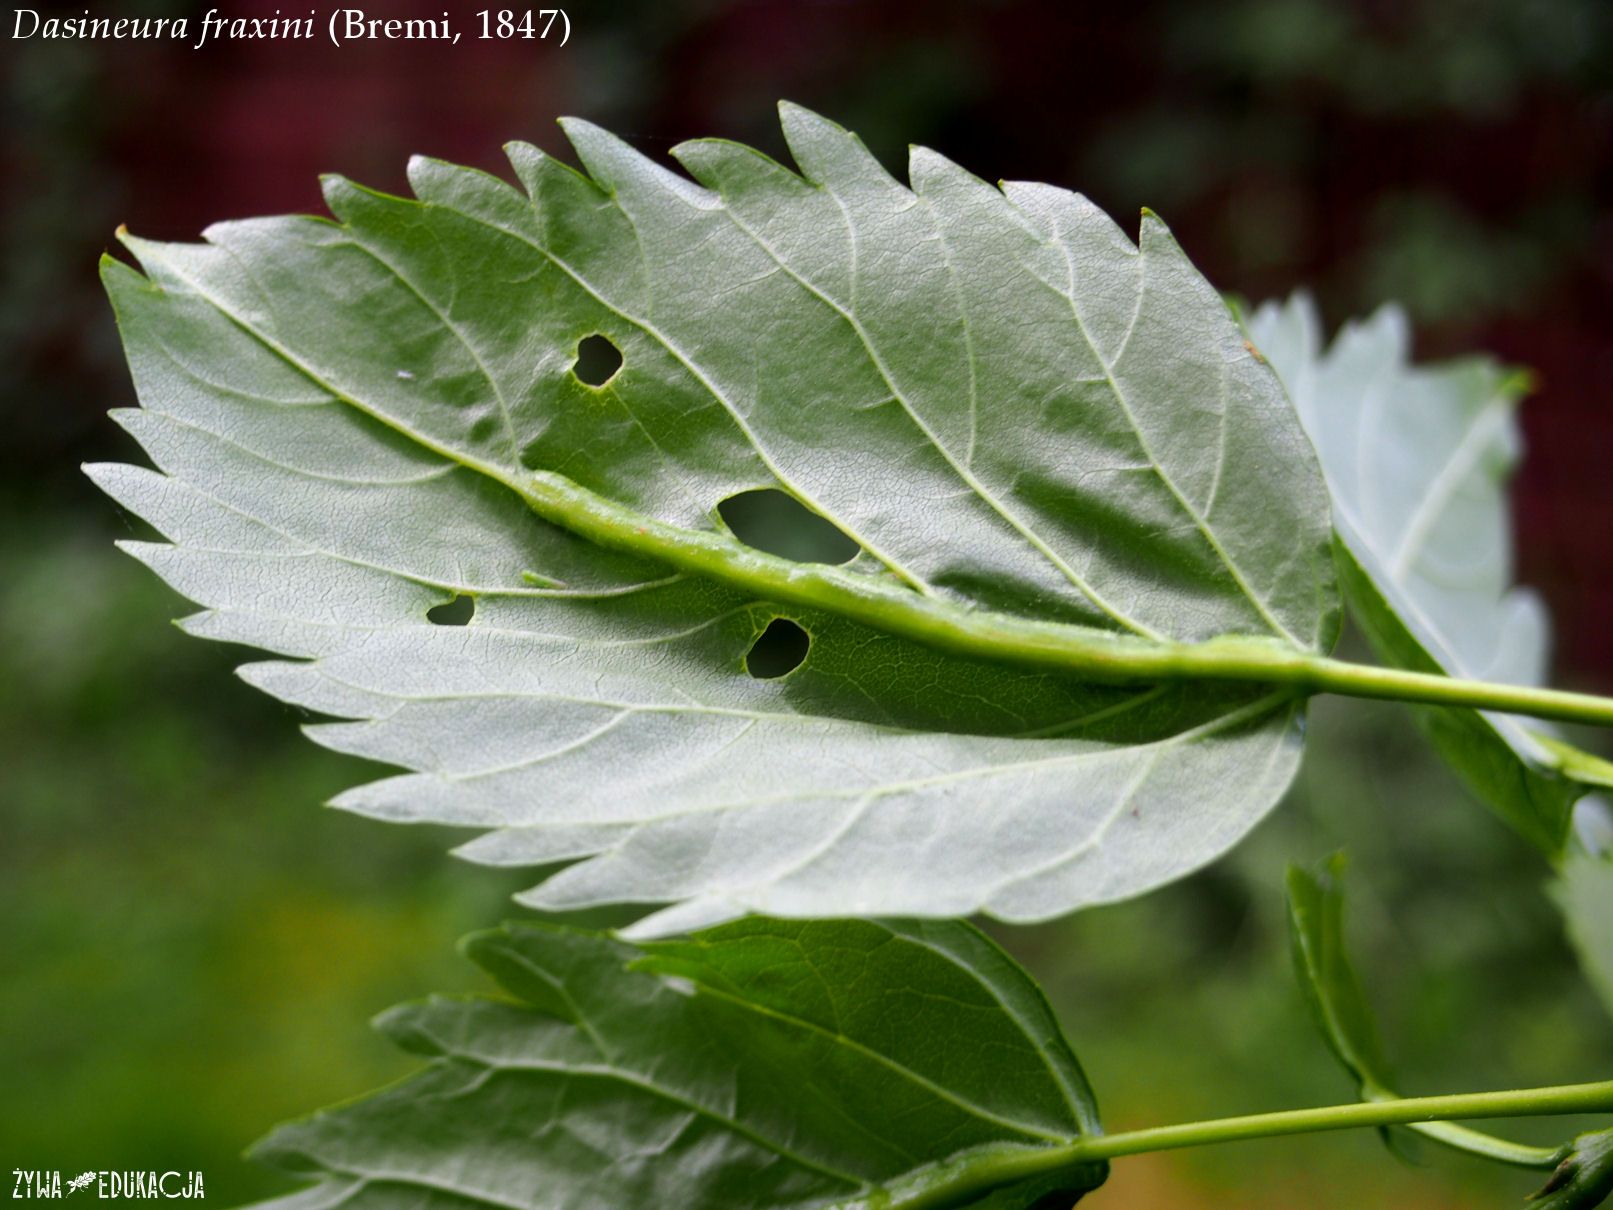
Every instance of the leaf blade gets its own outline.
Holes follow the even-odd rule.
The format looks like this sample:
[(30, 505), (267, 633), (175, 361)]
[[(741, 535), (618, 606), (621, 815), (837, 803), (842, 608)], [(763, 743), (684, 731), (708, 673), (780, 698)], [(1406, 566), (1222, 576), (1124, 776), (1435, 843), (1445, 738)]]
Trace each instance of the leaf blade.
[[(389, 1207), (426, 1191), (504, 1207), (662, 1205), (729, 1207), (902, 1205), (910, 1198), (1023, 1208), (1047, 1190), (1048, 1181), (991, 1184), (990, 1160), (1096, 1131), (1096, 1111), (1079, 1068), (1044, 1006), (1032, 1015), (1039, 1037), (989, 1003), (1031, 1005), (1041, 996), (1026, 974), (970, 928), (957, 923), (795, 922), (751, 919), (674, 945), (641, 949), (599, 934), (542, 925), (513, 925), (468, 939), (465, 951), (521, 1002), (437, 999), (384, 1013), (377, 1026), (433, 1063), (421, 1073), (376, 1095), (278, 1129), (256, 1151), (258, 1158), (327, 1181), (287, 1201), (318, 1199), (320, 1188), (349, 1188), (356, 1205)], [(982, 1023), (1004, 1061), (1057, 1095), (998, 1080), (996, 1108), (1036, 1122), (1030, 1129), (967, 1103), (992, 1084), (992, 1063), (967, 1042)], [(809, 1019), (825, 997), (848, 1015), (844, 1034), (804, 1036), (779, 1021)], [(1051, 1187), (1077, 1197), (1103, 1180), (1104, 1164), (1058, 1174)], [(881, 992), (908, 992), (903, 1030), (878, 1019)], [(959, 1015), (952, 995), (973, 987), (978, 1011)], [(753, 976), (744, 988), (725, 977), (741, 967)], [(948, 1099), (959, 1080), (976, 1091)]]
[[(1398, 668), (1537, 686), (1545, 676), (1548, 621), (1538, 598), (1511, 583), (1511, 552), (1504, 486), (1520, 448), (1513, 412), (1526, 387), (1523, 378), (1478, 358), (1429, 368), (1411, 365), (1406, 317), (1393, 307), (1341, 329), (1325, 352), (1314, 305), (1301, 294), (1282, 304), (1264, 303), (1249, 320), (1249, 333), (1284, 381), (1307, 430), (1317, 445), (1333, 502), (1341, 579), (1352, 614), (1380, 658)], [(1493, 712), (1418, 708), (1415, 716), (1441, 755), (1480, 799), (1546, 854), (1559, 857), (1569, 834), (1573, 804), (1586, 788), (1562, 770), (1535, 736), (1544, 726)]]
[[(645, 928), (693, 927), (740, 914), (969, 913), (1030, 920), (1134, 894), (1209, 861), (1279, 798), (1298, 760), (1300, 708), (1258, 689), (1102, 685), (1104, 664), (1171, 650), (1142, 636), (1244, 633), (1276, 650), (1330, 642), (1336, 619), (1321, 478), (1275, 379), (1249, 357), (1222, 307), (1154, 219), (1136, 249), (1089, 203), (1039, 187), (1015, 187), (1021, 206), (928, 153), (915, 157), (916, 194), (885, 177), (843, 130), (790, 110), (805, 179), (737, 152), (684, 149), (686, 160), (749, 182), (717, 193), (669, 174), (592, 127), (571, 127), (594, 181), (520, 146), (511, 151), (527, 195), (483, 175), (417, 159), (411, 201), (326, 181), (334, 221), (271, 219), (217, 225), (199, 247), (128, 240), (150, 275), (106, 269), (144, 409), (127, 419), (166, 479), (98, 466), (90, 474), (173, 543), (132, 551), (206, 609), (186, 626), (287, 658), (242, 670), (260, 688), (339, 721), (310, 729), (317, 741), (409, 770), (337, 800), (362, 813), (492, 828), (464, 852), (500, 864), (574, 861), (530, 896), (547, 907), (609, 901), (673, 904)], [(715, 507), (727, 492), (786, 487), (865, 547), (846, 568), (794, 564), (728, 536)], [(809, 633), (806, 661), (776, 681), (745, 675), (745, 649), (778, 616)], [(579, 343), (594, 332), (617, 344), (624, 363), (598, 388), (570, 373)], [(983, 326), (1010, 291), (1037, 299), (1034, 324)], [(474, 600), (468, 626), (433, 627), (427, 611), (461, 595)], [(1048, 395), (1063, 377), (1102, 362), (1103, 372), (1075, 394)], [(782, 208), (763, 249), (738, 223), (760, 223), (764, 203)], [(1097, 679), (1046, 663), (1070, 643)], [(1203, 384), (1203, 408), (1180, 407), (1179, 382)], [(958, 341), (914, 338), (929, 315)], [(1072, 275), (1094, 257), (1121, 275)], [(1102, 589), (1089, 598), (1059, 562)]]

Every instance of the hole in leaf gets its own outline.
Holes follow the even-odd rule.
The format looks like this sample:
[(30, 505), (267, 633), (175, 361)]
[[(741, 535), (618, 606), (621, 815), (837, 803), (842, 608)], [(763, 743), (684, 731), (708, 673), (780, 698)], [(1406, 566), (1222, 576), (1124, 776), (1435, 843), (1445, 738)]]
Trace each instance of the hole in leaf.
[(447, 626), (463, 626), (468, 624), (474, 615), (475, 607), (474, 598), (467, 594), (458, 594), (450, 601), (434, 606), (427, 611), (427, 619), (433, 624)]
[(596, 388), (605, 385), (616, 373), (623, 363), (623, 357), (619, 349), (607, 338), (599, 333), (584, 338), (578, 345), (576, 361), (572, 368), (573, 373), (582, 383)]
[(836, 564), (848, 562), (861, 551), (859, 544), (830, 521), (781, 490), (767, 488), (741, 492), (727, 498), (718, 505), (719, 516), (738, 540), (757, 549), (794, 561)]
[(758, 679), (775, 679), (785, 675), (801, 665), (807, 655), (810, 644), (810, 636), (800, 625), (786, 618), (774, 618), (755, 642), (746, 656), (746, 668), (750, 675)]

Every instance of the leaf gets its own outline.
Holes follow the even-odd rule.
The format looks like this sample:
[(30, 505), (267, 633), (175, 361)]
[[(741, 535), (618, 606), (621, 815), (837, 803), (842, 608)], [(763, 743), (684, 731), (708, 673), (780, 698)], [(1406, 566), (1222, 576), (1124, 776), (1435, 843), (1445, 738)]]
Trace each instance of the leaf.
[(1295, 865), (1288, 868), (1287, 883), (1293, 954), (1300, 985), (1329, 1046), (1360, 1087), (1363, 1099), (1376, 1100), (1395, 1097), (1387, 1066), (1361, 983), (1348, 955), (1342, 925), (1344, 856), (1336, 854), (1326, 863), (1319, 876)]
[[(1285, 304), (1265, 303), (1247, 324), (1251, 338), (1281, 377), (1322, 460), (1340, 546), (1339, 567), (1351, 612), (1380, 658), (1395, 667), (1519, 685), (1541, 685), (1546, 671), (1548, 618), (1534, 593), (1511, 585), (1510, 521), (1503, 489), (1521, 447), (1513, 412), (1527, 380), (1483, 358), (1425, 367), (1411, 366), (1409, 325), (1402, 311), (1386, 306), (1365, 322), (1345, 325), (1324, 354), (1315, 306), (1306, 296), (1296, 295)], [(1483, 801), (1532, 842), (1553, 856), (1560, 854), (1568, 835), (1574, 802), (1585, 790), (1537, 740), (1545, 724), (1490, 712), (1420, 708), (1416, 716), (1441, 755)]]
[(1613, 1193), (1613, 1130), (1578, 1135), (1548, 1183), (1529, 1199), (1531, 1210), (1590, 1210), (1603, 1204)]
[[(1287, 877), (1289, 917), (1296, 975), (1316, 1022), (1330, 1048), (1355, 1081), (1364, 1102), (1399, 1100), (1360, 979), (1349, 957), (1343, 927), (1345, 857), (1340, 852), (1328, 860), (1317, 874), (1291, 865)], [(1499, 1162), (1528, 1167), (1550, 1166), (1558, 1157), (1551, 1150), (1516, 1144), (1454, 1122), (1411, 1123), (1407, 1128), (1457, 1150)], [(1394, 1137), (1387, 1128), (1379, 1128), (1385, 1143), (1394, 1146)]]
[(899, 1209), (908, 1206), (1022, 1210), (1053, 1194), (1066, 1206), (1103, 1181), (1108, 1165), (1090, 1162), (1016, 1177), (1011, 1168), (1099, 1130), (1091, 1092), (1036, 983), (980, 933), (958, 922), (787, 921), (754, 917), (674, 943), (633, 946), (601, 933), (521, 923), (468, 938), (464, 948), (516, 1001), (438, 998), (393, 1009), (376, 1020), (383, 1033), (433, 1062), (406, 1082), (277, 1130), (256, 1147), (256, 1157), (323, 1182), (270, 1206), (375, 1208), (464, 1205), (613, 1210), (634, 1207)]
[(1560, 876), (1552, 885), (1552, 892), (1564, 914), (1570, 936), (1578, 953), (1581, 965), (1609, 1011), (1613, 1014), (1613, 856), (1577, 853), (1567, 862)]
[[(1156, 217), (1144, 214), (1139, 249), (1087, 200), (1045, 185), (989, 186), (920, 148), (902, 188), (840, 127), (786, 105), (784, 131), (804, 177), (731, 142), (693, 142), (674, 150), (701, 185), (661, 169), (587, 122), (565, 126), (592, 180), (523, 144), (509, 150), (525, 194), (489, 176), (421, 158), (411, 162), (412, 201), (326, 180), (334, 221), (279, 217), (210, 227), (204, 246), (126, 240), (150, 278), (109, 261), (104, 269), (143, 409), (118, 415), (161, 470), (101, 465), (88, 473), (171, 543), (125, 545), (207, 610), (184, 623), (193, 634), (259, 646), (286, 658), (243, 668), (246, 679), (296, 706), (349, 721), (309, 728), (318, 742), (413, 771), (342, 795), (336, 805), (378, 817), (489, 828), (460, 852), (488, 864), (570, 865), (524, 897), (545, 910), (613, 902), (670, 903), (638, 932), (674, 932), (741, 915), (972, 914), (1027, 921), (1137, 894), (1203, 865), (1237, 841), (1280, 797), (1297, 767), (1304, 707), (1289, 693), (1247, 685), (1115, 684), (1138, 657), (1174, 661), (1177, 641), (1222, 641), (1294, 655), (1330, 648), (1338, 625), (1326, 493), (1313, 454), (1280, 387)], [(854, 539), (862, 552), (843, 567), (796, 563), (737, 541), (718, 512), (723, 500), (757, 489), (783, 491)], [(779, 618), (809, 647), (795, 670), (766, 680), (747, 673), (747, 652)], [(601, 386), (586, 385), (571, 368), (591, 336), (607, 338), (623, 362)], [(433, 625), (428, 610), (469, 598), (468, 625)], [(1075, 647), (1083, 672), (1054, 658)]]

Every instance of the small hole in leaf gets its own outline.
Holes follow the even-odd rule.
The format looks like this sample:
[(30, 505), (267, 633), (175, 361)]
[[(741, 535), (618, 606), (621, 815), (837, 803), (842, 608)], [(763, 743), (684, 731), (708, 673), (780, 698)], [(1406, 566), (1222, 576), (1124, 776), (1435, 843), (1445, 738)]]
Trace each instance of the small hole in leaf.
[(475, 605), (474, 598), (467, 594), (458, 594), (450, 601), (434, 606), (427, 611), (427, 619), (434, 624), (445, 626), (463, 626), (468, 624), (474, 615)]
[(623, 357), (619, 349), (604, 335), (594, 334), (584, 338), (578, 345), (576, 361), (572, 368), (573, 373), (582, 383), (596, 388), (605, 385), (616, 373), (623, 363)]
[(830, 521), (785, 492), (769, 488), (741, 492), (727, 498), (718, 505), (719, 516), (738, 540), (755, 548), (793, 561), (837, 564), (849, 561), (861, 551), (859, 544)]
[(786, 618), (774, 618), (752, 646), (746, 657), (746, 668), (750, 675), (758, 679), (775, 679), (783, 676), (800, 666), (806, 657), (810, 644), (810, 636), (800, 625)]

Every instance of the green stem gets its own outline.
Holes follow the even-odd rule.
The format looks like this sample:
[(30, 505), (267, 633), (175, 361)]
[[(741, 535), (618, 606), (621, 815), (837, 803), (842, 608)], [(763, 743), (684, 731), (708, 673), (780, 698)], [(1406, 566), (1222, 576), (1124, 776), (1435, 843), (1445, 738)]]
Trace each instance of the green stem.
[[(1520, 1090), (1395, 1099), (1209, 1120), (1078, 1139), (1062, 1146), (981, 1155), (959, 1167), (949, 1178), (915, 1189), (911, 1195), (869, 1202), (885, 1210), (940, 1210), (969, 1203), (991, 1189), (1038, 1177), (1046, 1177), (1095, 1162), (1124, 1156), (1228, 1142), (1349, 1128), (1424, 1124), (1460, 1119), (1613, 1112), (1613, 1081)], [(1528, 1148), (1535, 1153), (1529, 1166), (1547, 1167), (1561, 1157), (1559, 1152)]]
[[(1288, 688), (1299, 694), (1327, 693), (1501, 711), (1613, 727), (1613, 699), (1543, 688), (1467, 681), (1434, 674), (1353, 664), (1324, 657), (1275, 638), (1225, 637), (1198, 643), (1165, 641), (1074, 624), (1045, 622), (965, 607), (884, 576), (819, 564), (798, 563), (745, 546), (726, 533), (671, 527), (594, 493), (561, 476), (541, 471), (519, 478), (488, 464), (474, 467), (510, 485), (542, 517), (597, 544), (654, 559), (679, 570), (719, 580), (765, 601), (819, 609), (965, 656), (1018, 663), (1044, 671), (1065, 669), (1088, 679), (1121, 683), (1199, 679), (1245, 681)], [(553, 583), (528, 574), (536, 585)]]
[[(1276, 638), (1226, 637), (1195, 644), (1166, 641), (1148, 633), (1122, 634), (1087, 626), (1045, 622), (966, 608), (938, 595), (927, 584), (903, 582), (892, 574), (853, 572), (832, 566), (793, 562), (744, 545), (725, 532), (668, 526), (552, 472), (532, 472), (483, 459), (409, 427), (339, 387), (165, 256), (165, 247), (130, 236), (121, 226), (117, 235), (159, 280), (168, 274), (184, 282), (326, 390), (420, 445), (514, 491), (541, 517), (588, 540), (731, 585), (763, 601), (820, 609), (962, 655), (1021, 664), (1043, 671), (1068, 670), (1090, 680), (1124, 683), (1203, 679), (1252, 682), (1287, 688), (1302, 696), (1321, 692), (1490, 710), (1613, 727), (1613, 700), (1546, 689), (1457, 680), (1439, 675), (1356, 665), (1328, 658)], [(528, 572), (532, 584), (565, 593), (553, 580)]]
[(1502, 1117), (1613, 1112), (1613, 1082), (1609, 1081), (1519, 1090), (1405, 1098), (1254, 1115), (1160, 1127), (1078, 1140), (1062, 1149), (1068, 1153), (1068, 1163), (1216, 1143), (1367, 1126), (1374, 1127)]
[(1561, 1148), (1542, 1148), (1510, 1141), (1451, 1122), (1411, 1123), (1410, 1129), (1454, 1149), (1498, 1162), (1521, 1167), (1545, 1169), (1555, 1167), (1561, 1156)]
[(1613, 699), (1540, 687), (1480, 682), (1423, 673), (1356, 664), (1319, 657), (1312, 664), (1311, 688), (1315, 691), (1428, 704), (1457, 706), (1608, 726), (1613, 724)]

